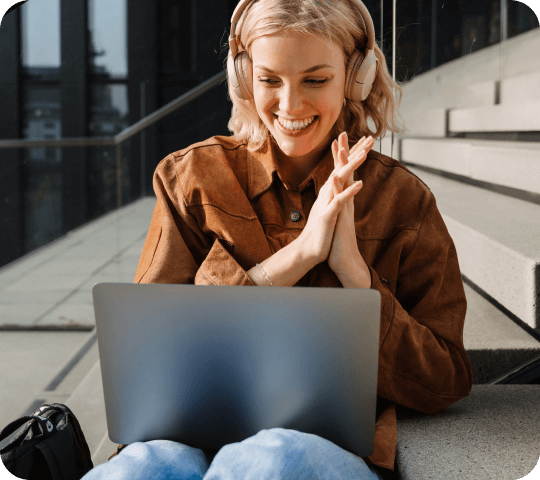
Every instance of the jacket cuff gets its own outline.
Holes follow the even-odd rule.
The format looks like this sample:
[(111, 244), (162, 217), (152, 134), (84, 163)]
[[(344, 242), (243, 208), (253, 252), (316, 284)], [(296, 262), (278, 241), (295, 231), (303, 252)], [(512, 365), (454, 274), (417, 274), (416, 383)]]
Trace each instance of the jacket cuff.
[(224, 246), (221, 239), (217, 238), (214, 242), (213, 246), (198, 270), (195, 277), (194, 285), (240, 285), (255, 286), (256, 284), (241, 266), (237, 262), (232, 255)]
[(395, 309), (395, 299), (393, 294), (389, 291), (384, 282), (388, 282), (384, 279), (380, 278), (374, 268), (368, 265), (371, 275), (371, 288), (376, 290), (380, 293), (381, 299), (380, 325), (379, 336), (379, 349), (380, 349), (387, 335), (393, 321)]

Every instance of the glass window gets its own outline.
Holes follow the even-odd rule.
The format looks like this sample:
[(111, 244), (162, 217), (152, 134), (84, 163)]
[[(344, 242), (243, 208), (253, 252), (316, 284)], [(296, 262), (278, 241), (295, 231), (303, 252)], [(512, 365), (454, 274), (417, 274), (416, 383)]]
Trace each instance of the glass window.
[(127, 7), (126, 0), (116, 0), (112, 2), (108, 0), (88, 0), (88, 13), (90, 36), (89, 50), (94, 74), (123, 78), (127, 76)]
[[(62, 220), (62, 153), (60, 148), (33, 148), (24, 150), (22, 170), (23, 185), (24, 225), (24, 251), (29, 252), (59, 237), (63, 233)], [(61, 138), (60, 88), (56, 86), (34, 85), (27, 85), (23, 91), (24, 104), (23, 125), (24, 138), (34, 140), (57, 139)]]
[(127, 86), (123, 84), (93, 84), (90, 90), (90, 124), (89, 128), (91, 136), (111, 136), (118, 133), (128, 126), (128, 107)]
[[(90, 117), (89, 132), (91, 136), (108, 137), (114, 136), (129, 126), (128, 121), (128, 106), (127, 85), (121, 84), (92, 84), (90, 90)], [(116, 151), (115, 147), (102, 147), (100, 148), (89, 148), (88, 167), (88, 210), (89, 218), (95, 218), (115, 208), (117, 195), (117, 174)], [(129, 162), (122, 162), (122, 170), (124, 189), (129, 185)], [(122, 151), (125, 152), (127, 148), (125, 144)], [(130, 159), (129, 155), (123, 158)]]
[(42, 66), (53, 67), (60, 67), (60, 5), (59, 0), (32, 0), (25, 3), (21, 6), (22, 23), (21, 27), (22, 41), (22, 64), (26, 67)]
[(538, 27), (539, 25), (539, 19), (530, 7), (519, 1), (512, 1), (508, 0), (508, 38), (512, 37)]

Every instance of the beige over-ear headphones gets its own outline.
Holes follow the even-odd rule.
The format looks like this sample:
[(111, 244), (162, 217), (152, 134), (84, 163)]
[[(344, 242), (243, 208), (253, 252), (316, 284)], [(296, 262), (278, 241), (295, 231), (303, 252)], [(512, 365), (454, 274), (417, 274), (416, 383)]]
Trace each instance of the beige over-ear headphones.
[[(354, 101), (362, 101), (366, 99), (372, 87), (378, 69), (378, 60), (374, 53), (375, 33), (372, 19), (365, 5), (359, 0), (350, 0), (359, 11), (364, 30), (367, 34), (367, 43), (365, 49), (365, 54), (357, 50), (350, 57), (346, 71), (345, 97)], [(229, 39), (230, 52), (227, 61), (227, 71), (234, 92), (241, 100), (248, 100), (253, 99), (252, 64), (247, 51), (238, 52), (238, 45), (236, 41), (236, 30), (237, 24), (243, 12), (253, 0), (241, 0), (235, 9), (231, 19), (231, 27)]]

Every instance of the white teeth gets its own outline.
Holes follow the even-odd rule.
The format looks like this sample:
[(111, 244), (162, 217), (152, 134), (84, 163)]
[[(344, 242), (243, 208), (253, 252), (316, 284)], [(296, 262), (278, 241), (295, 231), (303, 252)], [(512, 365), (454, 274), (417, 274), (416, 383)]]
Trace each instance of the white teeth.
[(303, 129), (304, 128), (311, 124), (315, 118), (315, 116), (309, 117), (301, 121), (296, 121), (292, 122), (290, 121), (277, 116), (278, 122), (283, 126), (288, 129), (293, 130)]

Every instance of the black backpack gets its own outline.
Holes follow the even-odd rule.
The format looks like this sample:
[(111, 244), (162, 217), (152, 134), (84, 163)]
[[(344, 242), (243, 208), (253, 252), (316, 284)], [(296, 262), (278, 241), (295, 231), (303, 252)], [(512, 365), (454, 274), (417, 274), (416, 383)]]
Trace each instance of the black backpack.
[(62, 403), (45, 404), (32, 415), (22, 417), (12, 422), (5, 427), (0, 434), (0, 457), (8, 471), (20, 478), (31, 480), (78, 480), (93, 468), (89, 448), (77, 419), (70, 409)]

